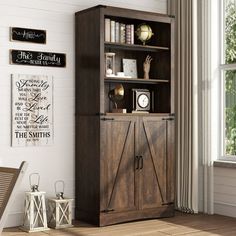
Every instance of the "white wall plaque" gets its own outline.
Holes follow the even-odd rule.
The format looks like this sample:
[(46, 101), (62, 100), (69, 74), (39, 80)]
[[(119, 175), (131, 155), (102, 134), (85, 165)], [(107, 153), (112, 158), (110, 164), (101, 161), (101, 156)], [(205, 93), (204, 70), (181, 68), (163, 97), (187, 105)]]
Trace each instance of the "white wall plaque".
[(52, 76), (38, 75), (33, 75), (13, 74), (12, 77), (12, 146), (33, 146), (48, 145), (52, 145), (53, 141), (53, 81)]

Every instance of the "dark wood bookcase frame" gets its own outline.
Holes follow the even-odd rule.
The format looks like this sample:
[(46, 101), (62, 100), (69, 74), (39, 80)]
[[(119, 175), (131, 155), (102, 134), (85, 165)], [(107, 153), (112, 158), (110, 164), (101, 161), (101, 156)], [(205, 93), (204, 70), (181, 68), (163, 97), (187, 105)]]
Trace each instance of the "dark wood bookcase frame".
[[(99, 5), (76, 13), (76, 100), (75, 105), (76, 109), (75, 172), (76, 186), (75, 217), (101, 226), (122, 222), (142, 219), (174, 216), (174, 172), (175, 161), (174, 146), (175, 142), (174, 101), (174, 19), (166, 15), (141, 11)], [(127, 24), (134, 24), (135, 30), (140, 23), (148, 23), (155, 34), (145, 46), (135, 37), (134, 44), (127, 44), (104, 42), (104, 21), (105, 17)], [(137, 59), (137, 66), (138, 78), (105, 77), (104, 52), (114, 52), (116, 71), (122, 71), (122, 58)], [(133, 88), (149, 89), (154, 95), (153, 108), (149, 113), (132, 113), (132, 96), (131, 92)], [(118, 82), (124, 86), (125, 95), (123, 101), (119, 103), (119, 108), (126, 108), (128, 113), (112, 113), (113, 105), (109, 99), (108, 93)], [(148, 54), (152, 57), (150, 73), (150, 79), (143, 80), (143, 62)]]

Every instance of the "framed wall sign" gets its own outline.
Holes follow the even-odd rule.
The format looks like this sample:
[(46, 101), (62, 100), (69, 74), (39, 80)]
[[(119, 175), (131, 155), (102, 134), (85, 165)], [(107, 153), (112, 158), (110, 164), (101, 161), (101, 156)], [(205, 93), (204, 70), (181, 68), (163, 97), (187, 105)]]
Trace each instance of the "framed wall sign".
[(52, 76), (40, 75), (12, 74), (12, 142), (12, 146), (30, 146), (51, 145), (53, 142), (53, 80)]
[(31, 29), (27, 28), (11, 27), (10, 30), (10, 40), (13, 41), (17, 41), (28, 42), (33, 43), (46, 44), (46, 32), (45, 30)]
[(66, 65), (66, 54), (62, 53), (46, 52), (37, 51), (19, 50), (12, 49), (11, 51), (10, 49), (10, 64), (27, 65), (35, 66), (54, 67), (65, 67)]

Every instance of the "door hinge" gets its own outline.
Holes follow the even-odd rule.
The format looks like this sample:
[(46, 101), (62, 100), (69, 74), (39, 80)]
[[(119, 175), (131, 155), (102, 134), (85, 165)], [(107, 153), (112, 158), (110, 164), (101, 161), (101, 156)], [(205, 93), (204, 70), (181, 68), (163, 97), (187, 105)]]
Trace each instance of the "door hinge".
[(173, 202), (164, 202), (166, 203), (162, 203), (162, 205), (173, 205), (175, 203)]
[(100, 212), (105, 213), (113, 212), (115, 210), (113, 209), (106, 209)]
[(101, 120), (106, 121), (113, 121), (115, 119), (113, 118), (107, 118), (103, 117), (105, 118), (101, 118)]
[(162, 120), (170, 121), (175, 119), (173, 118), (175, 117), (169, 117), (167, 118), (162, 118)]

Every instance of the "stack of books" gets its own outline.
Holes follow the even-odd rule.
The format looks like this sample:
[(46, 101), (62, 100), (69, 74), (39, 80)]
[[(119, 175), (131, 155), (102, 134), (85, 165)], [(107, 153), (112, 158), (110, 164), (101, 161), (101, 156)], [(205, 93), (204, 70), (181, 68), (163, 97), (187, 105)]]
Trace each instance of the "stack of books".
[(105, 41), (108, 42), (119, 43), (134, 44), (134, 25), (132, 24), (126, 24), (112, 20), (108, 18), (105, 18)]

